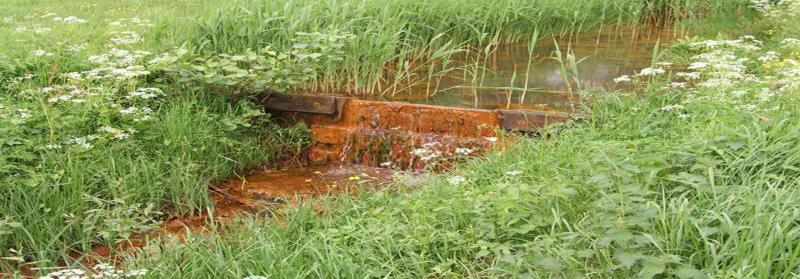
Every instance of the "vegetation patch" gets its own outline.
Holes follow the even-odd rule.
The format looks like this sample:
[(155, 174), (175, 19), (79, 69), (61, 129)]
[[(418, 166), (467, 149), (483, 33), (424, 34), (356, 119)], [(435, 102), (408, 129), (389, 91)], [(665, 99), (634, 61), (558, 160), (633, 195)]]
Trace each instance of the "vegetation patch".
[[(433, 277), (630, 278), (791, 278), (799, 276), (798, 187), (800, 180), (800, 82), (800, 29), (793, 23), (800, 19), (800, 1), (689, 0), (657, 1), (612, 0), (454, 1), (393, 0), (389, 1), (178, 1), (169, 7), (158, 1), (83, 1), (64, 3), (52, 1), (9, 1), (0, 8), (0, 135), (0, 276), (43, 275), (47, 278), (126, 277), (159, 278)], [(430, 179), (409, 178), (381, 191), (321, 199), (286, 209), (275, 217), (245, 216), (216, 233), (188, 236), (182, 241), (165, 237), (152, 240), (135, 255), (125, 254), (118, 266), (87, 266), (73, 255), (153, 231), (164, 217), (214, 212), (208, 193), (209, 184), (252, 167), (273, 162), (289, 151), (296, 152), (310, 142), (304, 127), (280, 128), (272, 125), (253, 92), (305, 90), (360, 93), (380, 92), (412, 74), (464, 52), (486, 52), (496, 45), (549, 35), (569, 35), (601, 26), (620, 26), (644, 22), (661, 26), (700, 25), (702, 37), (690, 37), (655, 55), (651, 66), (616, 81), (635, 84), (627, 92), (577, 92), (588, 99), (579, 119), (542, 130), (546, 138), (523, 137), (517, 143)], [(740, 24), (730, 23), (735, 14), (753, 14)], [(379, 143), (368, 150), (386, 149)]]

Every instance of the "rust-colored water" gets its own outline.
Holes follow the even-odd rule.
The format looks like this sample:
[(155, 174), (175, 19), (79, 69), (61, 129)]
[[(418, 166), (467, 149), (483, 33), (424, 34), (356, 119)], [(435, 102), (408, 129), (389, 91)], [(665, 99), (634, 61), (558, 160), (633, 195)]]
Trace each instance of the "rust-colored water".
[(246, 209), (263, 209), (275, 204), (292, 203), (296, 202), (303, 198), (325, 195), (333, 193), (346, 193), (379, 187), (392, 182), (394, 176), (398, 171), (386, 168), (370, 167), (358, 165), (322, 165), (318, 166), (299, 167), (280, 170), (267, 170), (255, 173), (244, 177), (232, 179), (224, 183), (217, 192), (217, 196), (224, 199), (218, 199), (215, 210), (220, 214), (233, 213)]
[[(562, 74), (561, 64), (554, 57), (557, 47), (561, 51), (562, 57), (566, 57), (568, 52), (574, 54), (577, 60), (583, 59), (576, 67), (578, 71), (577, 79), (572, 76), (571, 67), (567, 65), (573, 90), (576, 88), (576, 79), (585, 88), (615, 89), (614, 79), (622, 75), (632, 74), (643, 68), (650, 66), (653, 50), (656, 45), (674, 40), (678, 36), (669, 29), (611, 29), (589, 32), (572, 37), (555, 39), (551, 38), (539, 40), (533, 52), (529, 53), (527, 44), (514, 44), (499, 47), (493, 54), (478, 63), (487, 70), (478, 70), (478, 76), (457, 69), (441, 79), (418, 80), (408, 89), (395, 92), (385, 92), (384, 96), (371, 98), (435, 105), (490, 109), (504, 109), (570, 111), (572, 100)], [(449, 64), (470, 67), (470, 58), (462, 57)], [(419, 76), (428, 75), (420, 71)], [(530, 60), (530, 70), (526, 72)]]

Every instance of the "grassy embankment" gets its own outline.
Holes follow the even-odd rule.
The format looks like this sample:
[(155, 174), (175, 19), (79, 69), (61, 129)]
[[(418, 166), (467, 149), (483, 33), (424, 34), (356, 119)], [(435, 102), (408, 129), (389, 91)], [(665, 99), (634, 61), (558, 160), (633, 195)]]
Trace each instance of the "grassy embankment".
[(641, 92), (588, 95), (596, 99), (583, 118), (548, 129), (548, 140), (522, 140), (508, 149), (472, 161), (454, 172), (414, 187), (400, 183), (387, 191), (323, 200), (325, 213), (315, 213), (313, 204), (290, 210), (276, 220), (248, 216), (221, 235), (201, 236), (185, 243), (161, 243), (150, 245), (143, 256), (129, 262), (129, 268), (150, 268), (150, 277), (241, 278), (245, 276), (339, 278), (387, 277), (396, 278), (517, 278), (796, 278), (800, 273), (797, 261), (800, 256), (800, 213), (796, 206), (800, 201), (800, 45), (800, 30), (794, 22), (800, 18), (800, 2), (795, 1), (767, 10), (762, 20), (736, 23), (736, 29), (761, 30), (753, 37), (729, 38), (724, 33), (710, 41), (693, 40), (677, 44), (663, 55), (676, 65), (660, 64), (629, 80), (641, 84)]
[[(694, 1), (648, 2), (625, 0), (601, 1), (513, 1), (454, 5), (445, 1), (396, 1), (387, 3), (346, 1), (322, 2), (293, 1), (243, 2), (243, 6), (209, 1), (210, 8), (190, 0), (168, 5), (155, 1), (96, 1), (48, 2), (11, 1), (1, 4), (2, 16), (0, 46), (1, 112), (0, 195), (0, 247), (4, 257), (1, 266), (4, 271), (32, 261), (41, 267), (58, 265), (71, 249), (88, 251), (93, 244), (113, 241), (150, 225), (159, 217), (154, 210), (175, 214), (195, 213), (210, 206), (206, 192), (208, 182), (274, 158), (282, 149), (302, 142), (297, 131), (262, 129), (265, 118), (246, 97), (230, 104), (229, 99), (207, 93), (229, 82), (251, 89), (261, 77), (250, 72), (242, 78), (223, 71), (220, 79), (198, 80), (196, 71), (165, 69), (163, 63), (146, 63), (155, 58), (176, 58), (158, 55), (187, 41), (193, 57), (219, 52), (238, 53), (270, 44), (299, 58), (289, 61), (265, 59), (279, 70), (309, 72), (316, 80), (312, 87), (331, 90), (376, 91), (380, 84), (411, 72), (397, 65), (388, 76), (383, 73), (384, 64), (407, 65), (406, 61), (445, 56), (471, 45), (487, 45), (526, 39), (535, 28), (549, 34), (575, 32), (602, 24), (624, 24), (645, 19), (654, 8), (671, 12), (692, 13), (730, 9), (742, 1)], [(467, 263), (462, 253), (476, 249), (470, 241), (490, 237), (458, 238), (465, 245), (455, 246), (438, 236), (440, 230), (428, 236), (402, 233), (387, 235), (386, 241), (410, 241), (408, 245), (386, 249), (383, 257), (364, 251), (363, 260), (385, 259), (395, 267), (385, 266), (374, 272), (399, 272), (411, 276), (447, 270), (447, 266), (464, 265), (460, 270), (485, 274), (498, 258), (491, 253)], [(295, 254), (297, 272), (317, 272), (321, 275), (347, 271), (308, 266), (306, 261), (319, 260), (279, 238), (281, 234), (321, 246), (319, 256), (341, 257), (340, 261), (321, 259), (332, 267), (349, 266), (349, 271), (364, 274), (364, 263), (341, 250), (354, 235), (371, 232), (346, 225), (334, 231), (318, 224), (347, 221), (339, 218), (298, 214), (295, 218), (308, 218), (295, 229), (310, 229), (308, 234), (290, 228), (277, 230), (275, 235), (252, 233), (245, 237), (274, 237), (275, 250), (264, 245), (254, 256), (283, 251)], [(298, 32), (353, 33), (344, 53), (344, 61), (314, 65), (301, 50), (290, 47)], [(484, 224), (479, 219), (449, 219), (436, 214), (422, 215), (404, 226), (447, 224), (455, 226)], [(412, 198), (404, 202), (398, 197), (377, 194), (398, 203), (412, 203), (422, 213), (433, 199)], [(450, 187), (435, 187), (419, 192), (461, 190), (465, 201), (476, 198), (475, 192)], [(297, 87), (297, 81), (307, 81), (308, 74), (290, 82), (267, 80), (278, 89)], [(362, 214), (380, 213), (372, 197), (346, 201), (374, 207)], [(206, 275), (212, 263), (223, 264), (225, 260), (196, 266), (196, 275)], [(226, 275), (235, 276), (259, 272), (250, 266)], [(362, 216), (352, 223), (389, 221)], [(475, 214), (480, 212), (436, 210), (440, 214)], [(216, 11), (195, 23), (190, 19), (208, 10)], [(171, 264), (169, 253), (162, 258), (165, 268)], [(205, 65), (222, 61), (205, 57)], [(556, 143), (530, 143), (532, 151), (537, 146)], [(227, 243), (224, 249), (245, 248)], [(152, 267), (159, 273), (176, 271)], [(296, 66), (309, 62), (311, 69)], [(242, 68), (253, 64), (237, 61)], [(328, 237), (342, 243), (327, 243)], [(389, 260), (402, 254), (402, 260)]]

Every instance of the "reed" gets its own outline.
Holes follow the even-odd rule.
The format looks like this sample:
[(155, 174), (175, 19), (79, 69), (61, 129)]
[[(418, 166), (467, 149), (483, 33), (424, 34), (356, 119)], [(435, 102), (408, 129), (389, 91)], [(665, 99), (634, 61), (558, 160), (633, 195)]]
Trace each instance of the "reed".
[[(482, 47), (526, 41), (537, 30), (542, 36), (567, 36), (609, 24), (623, 25), (637, 23), (664, 25), (685, 19), (744, 7), (749, 1), (733, 0), (699, 1), (695, 0), (591, 0), (587, 1), (547, 0), (522, 1), (518, 0), (439, 1), (405, 0), (372, 1), (366, 0), (336, 0), (324, 1), (302, 0), (272, 1), (249, 0), (215, 12), (197, 20), (196, 27), (186, 33), (186, 39), (202, 51), (219, 52), (231, 52), (271, 45), (287, 47), (296, 32), (318, 31), (323, 32), (348, 32), (356, 35), (348, 48), (345, 61), (319, 77), (314, 84), (306, 85), (305, 90), (359, 94), (385, 94), (387, 89), (394, 92), (395, 88), (392, 83), (414, 76), (418, 70), (425, 69), (442, 60), (429, 58), (442, 53), (462, 51), (467, 47)], [(386, 65), (394, 65), (391, 72), (386, 72)], [(406, 63), (420, 67), (405, 67)]]

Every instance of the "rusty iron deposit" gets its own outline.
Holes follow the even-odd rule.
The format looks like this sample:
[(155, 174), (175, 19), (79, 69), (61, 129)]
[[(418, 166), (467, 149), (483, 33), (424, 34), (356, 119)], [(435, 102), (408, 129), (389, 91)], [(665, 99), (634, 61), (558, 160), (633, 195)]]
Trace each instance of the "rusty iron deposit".
[(271, 94), (264, 101), (265, 107), (281, 125), (291, 125), (303, 122), (309, 127), (314, 142), (310, 148), (308, 158), (311, 163), (337, 163), (346, 165), (357, 164), (369, 166), (388, 165), (403, 169), (420, 169), (426, 167), (434, 157), (446, 158), (448, 154), (466, 155), (483, 151), (493, 146), (502, 130), (535, 132), (548, 123), (565, 121), (568, 117), (567, 113), (547, 111), (498, 110), (475, 109), (427, 105), (397, 102), (371, 101), (348, 97), (304, 94)]

